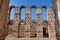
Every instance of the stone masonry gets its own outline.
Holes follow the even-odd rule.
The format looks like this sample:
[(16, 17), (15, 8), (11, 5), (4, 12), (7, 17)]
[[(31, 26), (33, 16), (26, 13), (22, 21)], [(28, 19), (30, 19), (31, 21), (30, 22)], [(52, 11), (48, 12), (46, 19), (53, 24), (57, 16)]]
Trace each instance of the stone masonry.
[[(29, 7), (22, 6), (20, 7), (16, 7), (12, 6), (15, 8), (14, 20), (11, 20), (7, 23), (9, 23), (8, 26), (9, 30), (8, 28), (9, 33), (8, 31), (9, 34), (15, 36), (13, 37), (22, 38), (20, 37), (24, 38), (32, 38), (32, 39), (33, 40), (33, 38), (40, 38), (38, 39), (41, 40), (42, 39), (43, 40), (44, 36), (43, 38), (44, 35), (43, 34), (44, 32), (43, 31), (44, 29), (42, 28), (46, 28), (46, 32), (48, 33), (48, 37), (46, 37), (46, 40), (49, 40), (47, 39), (52, 40), (57, 40), (56, 36), (55, 23), (55, 18), (53, 16), (53, 7), (42, 6), (40, 7), (33, 6)], [(36, 20), (32, 20), (31, 17), (31, 13), (30, 13), (32, 8), (35, 8), (36, 10), (36, 14), (37, 14), (36, 18), (38, 18)], [(27, 9), (26, 10), (25, 16), (26, 14), (25, 20), (21, 20), (20, 18), (21, 14), (21, 9), (23, 8)], [(42, 8), (46, 8), (47, 20), (43, 20), (42, 17), (42, 11), (41, 13), (42, 9)], [(9, 19), (9, 18), (10, 17), (6, 18)], [(45, 39), (44, 38), (44, 40), (45, 40)], [(29, 39), (29, 40), (30, 40), (30, 39)]]
[[(0, 0), (0, 40), (6, 40), (4, 39), (9, 40), (60, 40), (60, 0), (51, 0), (53, 1), (53, 5), (54, 6), (50, 7), (44, 5), (39, 7), (35, 6), (25, 7), (27, 6), (21, 6), (17, 7), (13, 6), (9, 6), (9, 0)], [(36, 16), (37, 14), (36, 19), (37, 20), (32, 20), (31, 17), (31, 9), (34, 8), (36, 9)], [(42, 17), (42, 8), (45, 8), (46, 10), (47, 20), (43, 20)], [(24, 11), (26, 11), (25, 15), (25, 19), (23, 20), (21, 20), (21, 9), (23, 8), (27, 9)], [(16, 8), (15, 9), (14, 19), (12, 20), (10, 20), (10, 16), (11, 10), (12, 8)], [(8, 37), (6, 36), (11, 35), (13, 36)]]

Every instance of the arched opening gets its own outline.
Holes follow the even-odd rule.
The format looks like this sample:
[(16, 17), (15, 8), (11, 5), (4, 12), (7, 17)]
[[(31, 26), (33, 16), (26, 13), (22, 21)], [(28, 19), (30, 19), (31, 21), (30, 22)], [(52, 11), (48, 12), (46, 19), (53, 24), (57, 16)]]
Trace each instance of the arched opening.
[(21, 12), (20, 17), (21, 20), (25, 20), (25, 15), (26, 11), (25, 8), (21, 8)]
[(37, 9), (33, 8), (31, 10), (31, 18), (32, 20), (36, 20), (36, 10)]
[(42, 19), (45, 20), (47, 19), (46, 10), (46, 8), (42, 8)]
[(31, 22), (30, 31), (30, 37), (33, 38), (37, 37), (36, 30), (36, 22), (34, 21)]
[(19, 23), (18, 32), (18, 38), (20, 38), (24, 37), (24, 20), (23, 20)]
[(46, 38), (48, 37), (48, 33), (47, 28), (43, 28), (43, 37)]
[(11, 11), (10, 15), (10, 19), (14, 19), (15, 8), (12, 8)]
[(48, 25), (46, 21), (43, 23), (43, 38), (48, 38), (49, 37), (48, 32)]

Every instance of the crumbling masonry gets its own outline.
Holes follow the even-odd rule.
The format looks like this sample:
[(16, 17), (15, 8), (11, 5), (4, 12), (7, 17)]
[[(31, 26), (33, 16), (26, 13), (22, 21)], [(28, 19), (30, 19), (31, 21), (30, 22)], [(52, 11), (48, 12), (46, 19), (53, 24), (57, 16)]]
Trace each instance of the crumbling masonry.
[[(21, 38), (22, 39), (23, 37), (23, 40), (38, 40), (36, 39), (41, 40), (60, 40), (60, 15), (59, 17), (60, 13), (60, 0), (53, 0), (53, 7), (49, 7), (44, 5), (39, 7), (33, 6), (29, 7), (23, 6), (18, 7), (12, 6), (9, 7), (8, 4), (9, 4), (9, 0), (0, 0), (0, 40), (4, 40), (6, 37), (6, 36), (10, 34), (11, 35), (14, 37)], [(36, 15), (36, 20), (31, 20), (31, 9), (34, 8), (36, 9), (36, 13), (37, 17)], [(24, 8), (26, 9), (25, 17), (26, 15), (25, 20), (21, 20), (20, 15), (21, 17), (21, 9)], [(45, 8), (46, 10), (47, 20), (43, 20), (42, 17), (42, 8)], [(10, 20), (10, 15), (12, 7), (13, 8), (15, 8), (14, 20)], [(54, 11), (55, 17), (53, 14)]]

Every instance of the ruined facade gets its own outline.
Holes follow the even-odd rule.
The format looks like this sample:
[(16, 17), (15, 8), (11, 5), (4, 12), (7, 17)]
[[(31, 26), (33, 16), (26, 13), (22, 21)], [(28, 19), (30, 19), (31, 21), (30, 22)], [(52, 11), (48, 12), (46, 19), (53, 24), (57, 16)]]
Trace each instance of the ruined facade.
[[(28, 7), (24, 6), (17, 7), (13, 6), (8, 7), (10, 6), (8, 6), (9, 2), (9, 0), (0, 0), (0, 40), (4, 40), (5, 39), (7, 35), (11, 35), (16, 38), (20, 38), (22, 40), (38, 40), (36, 39), (41, 40), (59, 40), (60, 38), (59, 39), (60, 35), (60, 20), (59, 22), (60, 18), (59, 14), (60, 15), (59, 13), (60, 11), (60, 2), (59, 4), (60, 1), (58, 0), (51, 0), (53, 1), (53, 5), (54, 6), (50, 7), (44, 5), (39, 7), (35, 6)], [(34, 8), (36, 9), (36, 13), (37, 17), (36, 15), (36, 20), (31, 20), (31, 9)], [(25, 20), (21, 20), (20, 15), (21, 17), (21, 9), (24, 8), (26, 9), (25, 17), (26, 15)], [(43, 20), (42, 17), (42, 8), (45, 8), (46, 10), (47, 20)], [(10, 15), (12, 7), (13, 8), (15, 8), (14, 20), (10, 20)], [(5, 4), (6, 4), (6, 5), (5, 6)], [(53, 16), (53, 14), (54, 14), (54, 15)], [(10, 40), (11, 40), (11, 39), (10, 38)]]

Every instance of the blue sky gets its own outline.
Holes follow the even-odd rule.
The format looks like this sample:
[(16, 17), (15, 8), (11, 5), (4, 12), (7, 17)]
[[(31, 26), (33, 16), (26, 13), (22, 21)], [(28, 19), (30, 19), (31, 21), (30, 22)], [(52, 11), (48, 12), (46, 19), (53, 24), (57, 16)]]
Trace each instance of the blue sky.
[[(52, 1), (53, 0), (10, 0), (9, 6), (13, 6), (11, 5), (18, 6), (22, 6), (22, 5), (26, 6), (30, 6), (35, 5), (39, 7), (40, 6), (46, 5), (47, 6), (53, 6)], [(31, 11), (32, 16), (31, 14), (32, 18), (31, 16), (32, 19), (36, 19), (36, 11), (37, 10), (33, 9)], [(45, 21), (46, 18), (46, 14), (45, 16), (46, 12), (46, 11), (43, 7), (42, 12), (42, 17)], [(14, 17), (14, 10), (16, 9), (12, 9), (11, 12), (11, 16), (10, 16), (12, 20)], [(24, 12), (25, 9), (22, 9), (22, 13), (21, 11), (22, 15), (21, 18), (24, 19), (25, 15), (24, 17), (25, 12), (24, 14), (25, 10)]]

